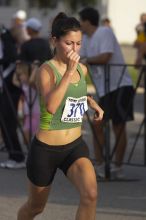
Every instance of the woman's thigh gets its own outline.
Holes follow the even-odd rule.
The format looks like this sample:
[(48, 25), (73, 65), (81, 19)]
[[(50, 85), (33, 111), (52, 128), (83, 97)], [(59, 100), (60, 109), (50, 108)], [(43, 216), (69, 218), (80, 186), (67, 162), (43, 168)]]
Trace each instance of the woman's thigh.
[(43, 187), (37, 186), (32, 183), (31, 182), (30, 180), (28, 183), (29, 190), (29, 194), (28, 201), (32, 209), (33, 208), (41, 208), (39, 209), (43, 208), (42, 209), (44, 208), (46, 203), (48, 199), (49, 193), (51, 189), (51, 185)]

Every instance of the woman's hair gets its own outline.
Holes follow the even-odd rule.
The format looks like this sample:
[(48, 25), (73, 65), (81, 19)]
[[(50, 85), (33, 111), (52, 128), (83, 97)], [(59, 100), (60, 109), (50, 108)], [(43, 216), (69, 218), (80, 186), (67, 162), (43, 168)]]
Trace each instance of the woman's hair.
[(68, 32), (73, 31), (77, 31), (81, 30), (81, 27), (79, 22), (76, 18), (72, 17), (68, 17), (65, 13), (61, 12), (55, 17), (54, 21), (53, 19), (52, 27), (51, 36), (54, 37), (56, 37), (58, 39), (63, 36), (65, 36)]

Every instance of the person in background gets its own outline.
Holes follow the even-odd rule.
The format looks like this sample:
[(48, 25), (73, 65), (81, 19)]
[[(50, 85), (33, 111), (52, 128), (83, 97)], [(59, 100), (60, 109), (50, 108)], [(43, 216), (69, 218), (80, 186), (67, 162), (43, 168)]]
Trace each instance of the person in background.
[[(104, 169), (105, 165), (104, 160), (104, 147), (105, 143), (104, 132), (104, 122), (111, 119), (114, 133), (115, 137), (115, 144), (116, 148), (114, 161), (116, 165), (112, 167), (111, 171), (115, 173), (118, 178), (123, 178), (123, 172), (122, 165), (126, 149), (127, 143), (126, 122), (133, 119), (133, 87), (131, 78), (126, 68), (122, 76), (123, 67), (117, 65), (125, 65), (124, 59), (118, 42), (111, 28), (106, 26), (99, 26), (99, 14), (97, 10), (91, 7), (87, 7), (79, 12), (80, 21), (82, 29), (84, 36), (82, 46), (80, 53), (83, 62), (89, 67), (94, 84), (96, 88), (97, 93), (99, 97), (99, 102), (104, 111), (105, 111), (103, 123), (98, 126), (93, 123), (95, 130), (96, 135), (99, 143), (95, 142), (95, 153), (97, 164), (96, 169), (97, 175), (101, 177), (105, 177)], [(110, 71), (109, 80), (108, 91), (105, 90), (105, 71), (107, 71), (107, 64), (118, 64), (115, 66), (110, 65)]]
[(140, 16), (140, 23), (136, 25), (135, 29), (137, 37), (134, 43), (134, 45), (137, 49), (141, 44), (142, 43), (146, 42), (146, 32), (145, 34), (146, 30), (146, 13), (142, 13)]
[[(34, 113), (37, 120), (36, 121), (34, 117), (30, 122), (29, 118), (30, 119), (29, 117), (25, 117), (25, 124), (24, 129), (28, 131), (29, 128), (28, 123), (32, 122), (33, 123), (29, 125), (33, 128), (34, 127), (32, 131), (32, 135), (29, 132), (29, 136), (27, 134), (27, 141), (29, 137), (30, 136), (31, 137), (34, 133), (35, 130), (38, 123), (38, 109), (37, 105), (38, 99), (38, 95), (34, 96), (34, 101), (32, 102), (32, 106), (29, 105), (31, 102), (28, 97), (33, 96), (34, 90), (34, 82), (33, 85), (33, 90), (32, 87), (30, 91), (29, 87), (31, 83), (32, 83), (32, 78), (35, 79), (35, 74), (37, 69), (41, 64), (47, 60), (51, 59), (52, 55), (52, 52), (50, 48), (49, 40), (47, 40), (41, 36), (42, 23), (41, 23), (39, 19), (33, 17), (27, 20), (25, 26), (28, 34), (30, 38), (29, 40), (23, 43), (20, 49), (20, 55), (19, 57), (20, 61), (24, 63), (29, 66), (29, 73), (30, 77), (29, 80), (28, 87), (24, 86), (23, 87), (25, 95), (26, 93), (27, 101), (29, 102), (25, 102), (25, 112), (27, 116), (32, 114), (32, 109), (33, 111), (37, 110)], [(34, 123), (36, 123), (35, 127)]]
[[(11, 31), (13, 36), (16, 40), (17, 46), (16, 44), (17, 48), (17, 54), (19, 57), (21, 45), (25, 42), (30, 39), (30, 37), (27, 32), (25, 24), (27, 18), (27, 14), (26, 11), (22, 10), (20, 10), (16, 11), (12, 16), (11, 21)], [(22, 101), (20, 97), (20, 99), (18, 105), (18, 117), (20, 120), (21, 122), (22, 114), (22, 108), (23, 102), (20, 101)]]
[(27, 62), (30, 64), (34, 62), (34, 61), (38, 61), (41, 65), (45, 60), (49, 60), (52, 56), (52, 52), (50, 48), (49, 41), (49, 40), (44, 39), (41, 35), (42, 24), (39, 19), (33, 17), (27, 20), (25, 25), (26, 27), (27, 32), (30, 37), (30, 39), (22, 44), (20, 51), (20, 60)]
[(26, 12), (23, 10), (19, 10), (15, 12), (12, 17), (11, 22), (11, 29), (13, 36), (16, 40), (17, 44), (17, 51), (19, 55), (20, 52), (20, 48), (22, 44), (26, 41), (30, 39), (30, 37), (27, 32), (26, 30), (25, 23), (27, 16)]
[(103, 26), (111, 27), (111, 22), (109, 18), (108, 17), (104, 17), (103, 19), (102, 17), (101, 24)]
[(40, 112), (39, 109), (38, 97), (37, 92), (35, 86), (35, 76), (34, 74), (34, 79), (32, 79), (33, 72), (30, 77), (29, 72), (29, 68), (28, 64), (24, 63), (18, 63), (17, 66), (16, 71), (14, 75), (13, 80), (14, 85), (18, 86), (18, 87), (22, 88), (23, 92), (24, 92), (21, 98), (23, 115), (23, 127), (26, 143), (27, 144), (29, 143), (31, 138), (35, 133), (37, 130), (39, 123)]
[(136, 68), (139, 68), (139, 65), (143, 64), (143, 62), (146, 58), (146, 13), (142, 13), (140, 16), (140, 22), (136, 27), (135, 29), (137, 37), (136, 38), (135, 43), (134, 41), (134, 46), (137, 50), (136, 60), (135, 62)]
[(82, 35), (79, 21), (73, 17), (68, 17), (63, 13), (59, 13), (53, 22), (51, 34), (53, 44), (55, 49), (55, 53), (52, 59), (42, 64), (37, 72), (37, 86), (40, 99), (40, 109), (41, 113), (40, 120), (40, 126), (33, 140), (32, 141), (27, 160), (27, 174), (29, 182), (29, 194), (27, 202), (19, 209), (17, 220), (32, 220), (37, 215), (43, 211), (47, 201), (56, 172), (58, 168), (62, 170), (66, 176), (74, 185), (78, 191), (80, 196), (80, 202), (75, 219), (78, 220), (95, 220), (97, 195), (97, 186), (95, 172), (89, 157), (88, 147), (82, 138), (81, 129), (83, 116), (89, 105), (95, 112), (95, 119), (98, 124), (101, 121), (103, 116), (103, 111), (91, 97), (87, 97), (87, 87), (85, 79), (85, 75), (87, 74), (87, 69), (83, 64), (79, 63), (80, 58), (79, 53), (82, 40)]
[[(2, 28), (3, 30), (3, 25), (0, 25), (0, 59), (2, 59), (3, 55), (3, 48), (2, 50), (3, 47), (1, 38)], [(0, 129), (0, 151), (3, 151), (5, 149), (4, 142), (2, 135), (1, 128)], [(1, 73), (2, 69), (0, 69), (0, 91), (2, 87)]]
[(8, 159), (5, 161), (0, 162), (0, 167), (3, 168), (8, 168), (13, 169), (24, 168), (25, 166), (25, 156), (21, 147), (17, 132), (18, 123), (17, 118), (17, 112), (19, 99), (22, 93), (22, 90), (14, 85), (12, 81), (15, 70), (16, 65), (15, 63), (17, 59), (17, 42), (13, 35), (12, 31), (7, 29), (3, 27), (1, 31), (0, 38), (1, 45), (0, 50), (1, 57), (0, 58), (0, 113), (0, 125), (2, 133), (2, 135), (8, 154)]

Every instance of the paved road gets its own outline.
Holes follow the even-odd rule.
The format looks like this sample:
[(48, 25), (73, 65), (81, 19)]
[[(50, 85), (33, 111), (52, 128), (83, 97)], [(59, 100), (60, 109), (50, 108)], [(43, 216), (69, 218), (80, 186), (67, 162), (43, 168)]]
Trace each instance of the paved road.
[[(143, 134), (141, 134), (139, 138), (137, 146), (131, 161), (131, 163), (136, 163), (136, 166), (128, 165), (123, 166), (125, 169), (126, 179), (122, 181), (117, 180), (109, 181), (104, 181), (98, 180), (99, 184), (99, 201), (97, 207), (97, 220), (146, 220), (146, 167), (140, 166), (140, 164), (143, 164), (143, 154), (144, 150), (143, 143)], [(16, 214), (18, 209), (25, 200), (27, 193), (26, 169), (18, 170), (0, 169), (0, 220), (16, 220)], [(64, 176), (60, 171), (58, 171), (54, 182), (46, 208), (43, 214), (35, 219), (42, 220), (73, 220), (76, 211), (79, 198), (77, 192), (68, 180)], [(143, 116), (142, 112), (143, 108), (141, 104), (142, 100), (142, 95), (139, 94), (136, 99), (135, 108), (135, 121), (128, 124), (128, 134), (129, 140), (127, 154), (125, 160), (128, 158), (128, 154), (131, 150), (135, 137)], [(86, 118), (84, 122), (83, 131), (84, 137), (88, 144), (90, 149), (91, 158), (94, 159), (94, 155), (92, 147), (92, 136), (89, 124)], [(6, 157), (6, 153), (0, 152), (0, 159), (2, 162)]]
[[(112, 181), (108, 182), (104, 181), (99, 181), (99, 192), (100, 190), (99, 200), (97, 208), (97, 219), (105, 220), (109, 219), (114, 220), (142, 220), (146, 219), (146, 169), (141, 167), (131, 167), (126, 167), (127, 180), (122, 182), (118, 181)], [(0, 185), (0, 220), (15, 220), (17, 211), (19, 206), (25, 201), (27, 191), (26, 187), (26, 183), (25, 170), (2, 170), (1, 168), (0, 173), (1, 178)], [(55, 179), (50, 196), (49, 201), (43, 214), (37, 219), (48, 220), (46, 219), (55, 220), (72, 220), (76, 210), (78, 202), (78, 195), (76, 191), (70, 183), (66, 179), (61, 172), (58, 172)]]

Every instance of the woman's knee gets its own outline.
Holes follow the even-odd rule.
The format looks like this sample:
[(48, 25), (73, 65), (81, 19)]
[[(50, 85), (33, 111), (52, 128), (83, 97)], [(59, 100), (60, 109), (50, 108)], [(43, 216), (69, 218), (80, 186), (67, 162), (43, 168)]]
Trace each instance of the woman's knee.
[(38, 203), (40, 202), (34, 202), (28, 201), (27, 206), (28, 206), (29, 214), (30, 212), (31, 216), (35, 216), (42, 213), (44, 209), (45, 206), (41, 204)]
[(98, 194), (97, 187), (94, 187), (90, 186), (92, 187), (88, 188), (81, 193), (81, 200), (84, 204), (88, 205), (89, 204), (96, 203), (98, 196)]

